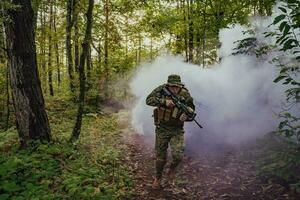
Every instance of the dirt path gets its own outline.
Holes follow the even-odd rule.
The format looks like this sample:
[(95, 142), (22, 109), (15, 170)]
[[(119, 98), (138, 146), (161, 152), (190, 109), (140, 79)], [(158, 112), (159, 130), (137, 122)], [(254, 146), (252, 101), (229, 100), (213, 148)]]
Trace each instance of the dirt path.
[(154, 174), (154, 150), (151, 145), (147, 144), (144, 136), (135, 133), (130, 127), (126, 126), (128, 117), (125, 117), (126, 112), (119, 112), (120, 126), (122, 128), (125, 142), (127, 147), (127, 154), (125, 162), (127, 164), (135, 178), (136, 186), (134, 190), (135, 195), (135, 199), (152, 200), (187, 199), (216, 199), (220, 200), (227, 199), (268, 199), (272, 200), (279, 199), (295, 199), (288, 195), (285, 188), (278, 184), (270, 181), (263, 181), (257, 175), (255, 150), (254, 152), (251, 147), (237, 150), (224, 147), (221, 154), (217, 157), (206, 152), (194, 154), (187, 148), (185, 156), (177, 171), (177, 175), (175, 180), (175, 184), (170, 184), (165, 176), (163, 179), (163, 189), (157, 190), (153, 190), (151, 186)]

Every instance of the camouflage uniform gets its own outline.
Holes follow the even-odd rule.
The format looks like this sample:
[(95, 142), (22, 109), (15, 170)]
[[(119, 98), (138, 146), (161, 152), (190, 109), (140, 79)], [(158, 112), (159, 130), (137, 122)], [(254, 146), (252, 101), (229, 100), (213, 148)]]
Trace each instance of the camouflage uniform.
[[(162, 93), (162, 87), (168, 87), (169, 84), (163, 84), (158, 87), (151, 92), (148, 96), (146, 100), (147, 105), (158, 107), (154, 111), (154, 120), (156, 127), (155, 131), (156, 133), (155, 147), (156, 155), (156, 178), (161, 179), (164, 166), (166, 163), (168, 145), (170, 144), (172, 155), (172, 162), (170, 166), (171, 171), (175, 169), (182, 159), (184, 150), (184, 131), (183, 127), (185, 122), (180, 121), (179, 118), (182, 113), (178, 108), (166, 108), (166, 101), (169, 97), (164, 96)], [(195, 108), (193, 100), (188, 91), (181, 83), (180, 86), (180, 91), (176, 96), (181, 99), (181, 101), (194, 110)], [(180, 77), (178, 75), (170, 75), (168, 79), (168, 83), (172, 82), (172, 77), (178, 78), (178, 76), (180, 81)]]

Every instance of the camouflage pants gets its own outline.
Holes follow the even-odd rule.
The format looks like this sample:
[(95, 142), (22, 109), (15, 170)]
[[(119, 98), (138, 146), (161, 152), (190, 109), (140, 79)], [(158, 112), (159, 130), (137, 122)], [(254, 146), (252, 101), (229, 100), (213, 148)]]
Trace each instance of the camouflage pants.
[(163, 126), (159, 125), (161, 126), (157, 126), (155, 131), (156, 133), (155, 149), (156, 153), (156, 178), (160, 179), (162, 176), (163, 169), (165, 164), (166, 164), (167, 158), (167, 150), (170, 143), (172, 157), (172, 161), (170, 167), (170, 169), (175, 169), (182, 159), (184, 151), (184, 132), (183, 127)]

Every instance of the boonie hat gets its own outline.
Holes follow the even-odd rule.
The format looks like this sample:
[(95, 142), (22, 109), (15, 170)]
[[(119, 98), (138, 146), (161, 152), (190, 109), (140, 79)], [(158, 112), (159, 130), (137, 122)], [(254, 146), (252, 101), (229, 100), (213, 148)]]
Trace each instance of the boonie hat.
[(180, 86), (180, 87), (184, 85), (181, 81), (181, 79), (179, 75), (175, 74), (172, 74), (168, 76), (167, 84), (171, 86)]

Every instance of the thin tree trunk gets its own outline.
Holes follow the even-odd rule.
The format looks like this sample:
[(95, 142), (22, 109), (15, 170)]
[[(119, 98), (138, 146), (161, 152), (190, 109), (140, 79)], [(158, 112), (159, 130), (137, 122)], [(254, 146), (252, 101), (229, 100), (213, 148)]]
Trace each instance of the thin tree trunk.
[[(182, 35), (181, 35), (182, 33), (180, 32), (178, 33), (176, 33), (176, 42), (175, 40), (176, 44), (175, 42), (176, 49), (175, 50), (176, 54), (181, 54), (182, 52)], [(183, 13), (181, 13), (182, 8), (179, 0), (177, 0), (176, 3), (177, 3), (176, 6), (178, 16), (179, 16)], [(178, 26), (177, 28), (179, 31), (179, 26), (181, 25), (176, 25)]]
[[(150, 61), (154, 60), (153, 59), (153, 39), (151, 34), (150, 36)], [(170, 36), (170, 38), (171, 38), (171, 37)]]
[(48, 78), (49, 88), (49, 92), (51, 96), (54, 96), (53, 82), (52, 79), (52, 35), (53, 17), (53, 2), (51, 1), (50, 9), (49, 24), (49, 33), (48, 40), (49, 38), (48, 49)]
[(79, 35), (78, 18), (78, 9), (76, 5), (74, 5), (73, 19), (74, 21), (74, 53), (75, 69), (77, 73), (79, 70)]
[(203, 19), (204, 24), (203, 28), (203, 32), (202, 45), (202, 66), (204, 69), (205, 65), (205, 53), (206, 45), (205, 47), (206, 43), (206, 27), (207, 29), (206, 24), (206, 14), (207, 4), (207, 0), (205, 2), (205, 6), (204, 10)]
[(57, 78), (58, 84), (60, 87), (61, 83), (61, 79), (60, 60), (59, 52), (58, 37), (56, 24), (57, 20), (56, 21), (57, 17), (57, 9), (56, 0), (55, 3), (55, 10), (53, 22), (53, 26), (55, 35), (55, 50), (56, 58)]
[(109, 0), (105, 0), (105, 6), (104, 10), (105, 14), (105, 28), (104, 45), (104, 70), (105, 74), (104, 87), (104, 95), (105, 99), (108, 99), (109, 97), (109, 93), (108, 89), (109, 83), (109, 69), (108, 64), (109, 66), (108, 59), (108, 32), (109, 14)]
[(72, 53), (71, 34), (73, 23), (72, 18), (73, 4), (73, 0), (67, 0), (67, 13), (66, 18), (67, 23), (66, 28), (66, 55), (68, 68), (69, 80), (69, 86), (72, 93), (74, 94), (75, 90), (74, 81), (74, 73), (73, 64)]
[(84, 108), (85, 88), (85, 69), (84, 67), (88, 53), (88, 50), (91, 42), (92, 22), (92, 17), (94, 4), (94, 0), (89, 0), (89, 4), (87, 13), (86, 14), (87, 20), (86, 27), (85, 36), (84, 40), (82, 44), (82, 52), (80, 58), (79, 70), (80, 82), (80, 88), (79, 103), (76, 121), (72, 134), (71, 141), (74, 142), (78, 139), (81, 131), (82, 117)]
[(95, 110), (99, 110), (100, 104), (100, 99), (101, 83), (101, 70), (102, 66), (101, 51), (101, 43), (99, 40), (98, 49), (98, 66), (97, 73), (98, 81), (98, 85), (99, 91), (97, 92), (96, 99), (96, 107), (97, 109)]
[(11, 2), (21, 7), (17, 10), (9, 10), (8, 15), (12, 22), (5, 22), (5, 29), (7, 41), (8, 51), (9, 69), (12, 91), (14, 98), (14, 104), (16, 116), (17, 127), (20, 139), (21, 147), (26, 147), (29, 139), (38, 139), (47, 141), (51, 141), (51, 136), (48, 118), (46, 113), (45, 108), (38, 71), (36, 57), (36, 51), (34, 31), (34, 14), (32, 9), (30, 0), (14, 0)]
[(46, 12), (44, 6), (43, 9), (41, 12), (41, 18), (40, 16), (41, 24), (41, 58), (41, 65), (42, 71), (41, 75), (42, 80), (42, 84), (44, 92), (48, 91), (47, 90), (47, 78), (46, 61), (46, 49), (44, 40), (45, 42), (46, 40)]
[(188, 27), (188, 35), (189, 33), (188, 41), (189, 57), (188, 61), (193, 62), (193, 58), (194, 44), (194, 38), (193, 19), (192, 14), (193, 16), (193, 0), (190, 0), (189, 4), (188, 15), (189, 22)]
[(91, 51), (91, 47), (89, 46), (87, 54), (86, 62), (87, 76), (87, 90), (89, 90), (91, 85), (91, 74), (92, 64)]
[[(9, 70), (7, 67), (6, 78), (6, 95), (7, 93), (6, 105), (7, 109), (6, 114), (6, 121), (5, 130), (8, 130), (9, 126), (10, 112), (10, 97), (9, 82), (10, 81), (9, 78)], [(8, 67), (8, 64), (7, 65)]]
[(139, 34), (139, 43), (138, 56), (138, 61), (139, 65), (141, 62), (141, 58), (142, 44), (142, 38), (140, 32)]
[(187, 17), (187, 12), (185, 6), (185, 0), (183, 0), (183, 6), (184, 14), (183, 12), (184, 18), (184, 27), (185, 25), (184, 34), (184, 46), (186, 61), (187, 62), (189, 61), (188, 52), (188, 21), (189, 19)]
[(75, 34), (74, 38), (75, 42), (74, 40), (74, 49), (75, 65), (75, 69), (77, 73), (79, 71), (78, 67), (79, 63), (79, 32), (77, 22), (74, 27), (74, 36)]

